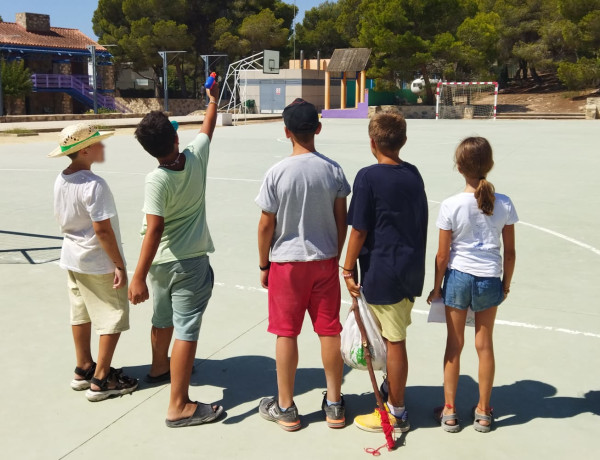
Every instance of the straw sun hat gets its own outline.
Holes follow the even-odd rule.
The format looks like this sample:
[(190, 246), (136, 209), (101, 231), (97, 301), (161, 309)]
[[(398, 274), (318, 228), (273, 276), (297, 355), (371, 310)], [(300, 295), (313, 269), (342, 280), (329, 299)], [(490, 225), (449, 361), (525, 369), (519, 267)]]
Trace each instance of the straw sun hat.
[(96, 126), (84, 123), (80, 123), (68, 126), (62, 130), (59, 136), (59, 146), (50, 153), (47, 157), (60, 157), (72, 154), (101, 141), (106, 138), (112, 136), (114, 132), (102, 132), (98, 130)]

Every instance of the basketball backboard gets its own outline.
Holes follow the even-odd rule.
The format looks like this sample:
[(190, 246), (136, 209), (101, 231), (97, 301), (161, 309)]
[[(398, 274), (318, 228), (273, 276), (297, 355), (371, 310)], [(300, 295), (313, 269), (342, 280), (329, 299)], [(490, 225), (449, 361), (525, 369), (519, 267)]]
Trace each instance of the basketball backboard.
[(272, 50), (264, 50), (263, 59), (264, 57), (263, 64), (263, 73), (268, 74), (280, 74), (280, 52)]

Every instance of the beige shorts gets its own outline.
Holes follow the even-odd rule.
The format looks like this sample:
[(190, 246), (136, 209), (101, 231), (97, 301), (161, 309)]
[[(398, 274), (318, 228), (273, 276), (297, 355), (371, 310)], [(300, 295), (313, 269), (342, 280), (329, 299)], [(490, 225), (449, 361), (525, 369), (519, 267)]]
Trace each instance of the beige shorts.
[(369, 305), (380, 324), (383, 337), (391, 342), (396, 342), (405, 341), (407, 334), (407, 328), (411, 323), (411, 313), (414, 303), (405, 298), (400, 302), (390, 305)]
[(113, 289), (114, 274), (98, 275), (82, 274), (68, 270), (68, 286), (71, 311), (71, 325), (79, 325), (91, 322), (99, 335), (103, 335), (119, 333), (129, 329), (129, 304), (127, 296), (127, 286), (120, 289)]

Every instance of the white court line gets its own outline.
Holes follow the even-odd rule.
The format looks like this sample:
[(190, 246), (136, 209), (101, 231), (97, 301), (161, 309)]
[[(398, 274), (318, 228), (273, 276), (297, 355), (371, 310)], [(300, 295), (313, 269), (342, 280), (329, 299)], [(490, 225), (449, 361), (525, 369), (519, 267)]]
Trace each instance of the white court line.
[[(569, 242), (594, 253), (597, 255), (600, 255), (600, 250), (588, 244), (563, 234), (550, 229), (526, 222), (520, 221), (519, 220), (518, 224), (533, 228)], [(431, 203), (437, 204), (441, 204), (441, 202), (433, 200), (427, 200)]]
[[(600, 338), (600, 334), (568, 329), (549, 326), (545, 326), (528, 323), (514, 321), (502, 320), (496, 319), (495, 324), (499, 325), (547, 331), (563, 333), (571, 335), (579, 335), (589, 337)], [(238, 290), (266, 293), (268, 292), (267, 290), (262, 288), (249, 286), (235, 285), (234, 288)], [(422, 315), (428, 315), (430, 311), (417, 309), (413, 309), (412, 312)], [(226, 283), (215, 282), (215, 286), (223, 287), (227, 287)], [(351, 302), (346, 300), (342, 300), (342, 304), (347, 305), (351, 305)]]
[[(519, 221), (519, 224), (533, 228), (569, 242), (600, 256), (600, 249), (594, 247), (588, 244), (553, 230), (530, 223)], [(209, 180), (232, 181), (258, 183), (263, 181), (260, 179), (232, 178), (207, 176)], [(17, 172), (52, 172), (56, 173), (58, 171), (51, 169), (12, 169), (6, 168), (4, 169), (0, 169), (0, 171)], [(100, 173), (111, 174), (140, 175), (146, 175), (146, 173), (110, 171), (99, 171)], [(428, 202), (435, 204), (442, 204), (438, 201), (429, 199)]]
[(600, 255), (600, 250), (586, 243), (580, 241), (568, 236), (552, 230), (539, 226), (529, 223), (520, 221), (519, 224), (527, 226), (535, 229), (549, 234), (574, 244), (590, 251), (596, 254), (596, 255)]

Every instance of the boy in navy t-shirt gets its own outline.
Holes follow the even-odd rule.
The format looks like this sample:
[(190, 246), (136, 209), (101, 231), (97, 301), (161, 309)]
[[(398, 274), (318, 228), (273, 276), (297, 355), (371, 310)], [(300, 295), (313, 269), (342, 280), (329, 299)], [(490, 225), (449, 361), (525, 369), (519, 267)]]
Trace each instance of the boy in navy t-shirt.
[[(343, 273), (348, 289), (352, 296), (358, 297), (362, 286), (364, 297), (381, 325), (382, 335), (387, 343), (387, 379), (382, 386), (382, 394), (386, 397), (391, 415), (390, 420), (396, 431), (403, 432), (410, 430), (404, 399), (408, 368), (406, 349), (406, 330), (411, 321), (411, 311), (416, 297), (422, 294), (425, 270), (425, 257), (428, 216), (428, 208), (423, 179), (416, 167), (400, 159), (399, 152), (406, 142), (406, 122), (402, 115), (393, 113), (381, 113), (373, 117), (369, 125), (369, 134), (372, 152), (379, 163), (360, 170), (355, 179), (352, 199), (348, 215), (348, 222), (352, 227)], [(381, 431), (381, 421), (378, 412), (355, 417), (355, 426), (367, 431)], [(361, 285), (356, 284), (353, 277), (358, 259), (360, 263)]]

